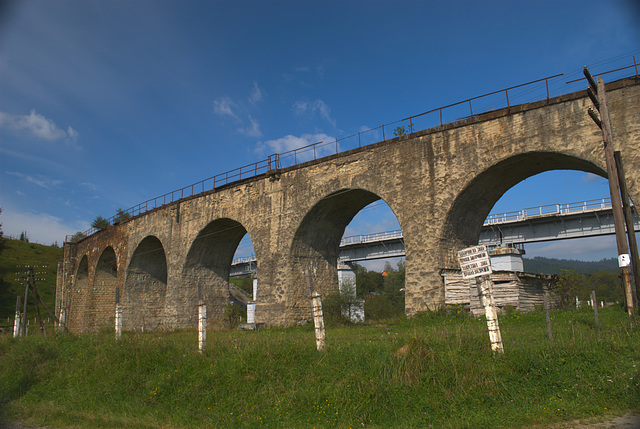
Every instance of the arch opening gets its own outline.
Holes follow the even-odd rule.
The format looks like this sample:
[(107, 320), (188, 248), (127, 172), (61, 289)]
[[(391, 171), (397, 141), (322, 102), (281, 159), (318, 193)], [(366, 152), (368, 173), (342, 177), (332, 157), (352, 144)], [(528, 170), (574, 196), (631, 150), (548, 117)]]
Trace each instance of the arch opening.
[[(606, 172), (591, 162), (565, 154), (544, 152), (534, 152), (511, 157), (496, 164), (480, 174), (457, 196), (447, 217), (443, 234), (441, 238), (443, 245), (447, 248), (456, 250), (465, 247), (477, 244), (485, 220), (494, 206), (507, 191), (526, 179), (538, 174), (554, 170), (575, 170), (594, 174), (598, 176), (606, 177)], [(449, 252), (446, 264), (455, 266), (454, 252)]]
[(153, 236), (148, 236), (141, 241), (134, 252), (127, 269), (122, 301), (123, 307), (123, 330), (154, 330), (162, 327), (164, 322), (165, 303), (167, 284), (167, 265), (165, 251), (159, 239)]
[(291, 256), (295, 290), (288, 291), (289, 296), (294, 296), (293, 307), (296, 311), (293, 316), (297, 323), (309, 319), (310, 315), (308, 299), (311, 289), (326, 297), (335, 295), (341, 290), (346, 291), (345, 287), (352, 286), (348, 293), (355, 301), (359, 300), (357, 289), (357, 272), (363, 272), (367, 270), (352, 264), (357, 260), (370, 259), (365, 256), (357, 257), (346, 255), (345, 248), (354, 246), (341, 246), (341, 242), (349, 225), (348, 236), (357, 232), (366, 233), (381, 232), (365, 230), (372, 225), (360, 220), (350, 226), (353, 219), (369, 205), (381, 201), (380, 196), (363, 189), (342, 189), (323, 198), (306, 214), (296, 232), (290, 252)]
[[(470, 245), (484, 244), (488, 246), (494, 272), (499, 272), (504, 281), (495, 287), (511, 288), (509, 293), (518, 299), (514, 301), (495, 301), (499, 307), (507, 305), (526, 310), (542, 302), (543, 291), (548, 282), (542, 274), (558, 274), (557, 268), (573, 268), (567, 261), (561, 266), (551, 259), (576, 260), (600, 260), (604, 257), (613, 258), (617, 255), (614, 236), (609, 235), (613, 230), (613, 218), (608, 204), (609, 188), (605, 172), (592, 163), (562, 154), (536, 153), (514, 157), (497, 164), (480, 175), (458, 196), (448, 217), (443, 243), (449, 250), (447, 262), (449, 268), (458, 268), (455, 251)], [(529, 250), (543, 249), (557, 253), (544, 256), (550, 259), (535, 263), (530, 255), (524, 256)], [(447, 276), (455, 275), (444, 271), (445, 304), (451, 304)], [(520, 288), (526, 288), (528, 296), (524, 301), (520, 301)], [(608, 255), (601, 253), (606, 246), (610, 249)], [(492, 214), (487, 218), (490, 209)], [(452, 288), (458, 287), (451, 283)]]
[[(222, 320), (227, 305), (231, 303), (245, 311), (247, 303), (253, 299), (251, 295), (240, 288), (229, 283), (233, 259), (241, 241), (248, 234), (245, 228), (237, 221), (227, 218), (221, 218), (213, 221), (203, 228), (194, 240), (188, 252), (182, 274), (185, 286), (181, 292), (184, 302), (191, 302), (195, 305), (202, 300), (207, 306), (208, 319)], [(195, 323), (197, 313), (188, 309), (185, 322), (189, 326)]]

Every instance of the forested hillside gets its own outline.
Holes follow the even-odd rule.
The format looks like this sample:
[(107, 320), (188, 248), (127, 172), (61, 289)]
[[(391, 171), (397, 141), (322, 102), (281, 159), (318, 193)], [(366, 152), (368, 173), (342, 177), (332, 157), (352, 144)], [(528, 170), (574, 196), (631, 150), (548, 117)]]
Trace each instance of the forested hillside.
[[(17, 295), (24, 296), (27, 266), (35, 266), (37, 288), (39, 294), (46, 304), (52, 309), (54, 308), (57, 260), (62, 258), (63, 253), (62, 248), (55, 246), (48, 246), (24, 241), (4, 238), (3, 247), (0, 251), (0, 323), (5, 324), (8, 318), (13, 322)], [(29, 319), (35, 315), (35, 301), (30, 293), (28, 312)]]
[(619, 272), (618, 266), (618, 262), (616, 258), (604, 259), (597, 261), (578, 261), (574, 259), (558, 259), (544, 258), (537, 255), (534, 259), (524, 258), (524, 270), (528, 273), (553, 274), (560, 274), (561, 270), (573, 270), (577, 273), (589, 275), (599, 271), (606, 271), (610, 273), (615, 273)]

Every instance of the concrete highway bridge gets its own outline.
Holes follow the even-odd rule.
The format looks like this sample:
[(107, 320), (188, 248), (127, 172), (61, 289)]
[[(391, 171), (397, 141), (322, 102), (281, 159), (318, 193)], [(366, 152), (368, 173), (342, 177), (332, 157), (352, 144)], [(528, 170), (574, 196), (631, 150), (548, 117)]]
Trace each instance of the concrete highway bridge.
[[(611, 202), (609, 198), (604, 198), (575, 203), (546, 205), (510, 212), (490, 215), (485, 221), (477, 244), (485, 244), (489, 249), (503, 246), (520, 248), (529, 243), (590, 237), (615, 234)], [(405, 256), (404, 238), (401, 229), (367, 234), (344, 237), (341, 241), (338, 262), (345, 264), (356, 262)], [(257, 261), (254, 255), (234, 258), (229, 276), (255, 275), (257, 271)], [(634, 228), (636, 232), (640, 231), (640, 220), (634, 208)]]
[[(456, 267), (456, 250), (479, 243), (489, 211), (505, 192), (528, 177), (550, 170), (578, 170), (606, 177), (601, 131), (586, 113), (591, 103), (584, 90), (555, 97), (542, 96), (538, 101), (511, 106), (507, 89), (505, 107), (446, 123), (442, 122), (444, 107), (404, 119), (408, 133), (390, 139), (382, 126), (379, 142), (363, 145), (360, 134), (347, 140), (317, 144), (283, 154), (214, 177), (134, 207), (113, 226), (64, 242), (64, 257), (58, 267), (55, 310), (66, 313), (66, 327), (74, 332), (90, 332), (113, 324), (116, 297), (123, 308), (123, 329), (168, 329), (195, 326), (198, 301), (205, 301), (211, 319), (221, 318), (230, 296), (228, 281), (233, 258), (239, 242), (248, 232), (256, 254), (259, 290), (255, 311), (255, 322), (284, 325), (299, 323), (309, 318), (308, 283), (321, 294), (337, 289), (340, 243), (346, 227), (358, 212), (374, 201), (383, 199), (395, 214), (403, 233), (405, 260), (405, 310), (408, 316), (444, 304), (444, 288), (440, 270)], [(640, 79), (636, 76), (607, 84), (607, 94), (616, 150), (621, 152), (628, 188), (633, 201), (640, 201)], [(418, 125), (431, 116), (435, 121)]]

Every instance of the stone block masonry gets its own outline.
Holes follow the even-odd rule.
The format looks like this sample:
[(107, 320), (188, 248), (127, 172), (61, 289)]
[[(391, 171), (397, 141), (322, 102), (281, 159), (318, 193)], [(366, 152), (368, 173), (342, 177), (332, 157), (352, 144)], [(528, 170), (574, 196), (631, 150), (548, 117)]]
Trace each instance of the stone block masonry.
[[(519, 182), (538, 173), (559, 169), (579, 170), (605, 176), (605, 164), (600, 131), (585, 112), (591, 102), (584, 91), (539, 102), (494, 111), (457, 122), (244, 180), (155, 209), (75, 243), (66, 243), (57, 283), (57, 310), (66, 309), (66, 327), (74, 332), (90, 332), (114, 325), (116, 287), (123, 307), (123, 330), (175, 329), (196, 326), (200, 299), (207, 306), (209, 320), (220, 320), (229, 299), (228, 273), (236, 247), (246, 232), (251, 238), (257, 260), (258, 287), (255, 311), (255, 323), (286, 325), (311, 320), (306, 272), (311, 272), (313, 289), (323, 295), (338, 288), (337, 258), (340, 239), (352, 218), (365, 206), (382, 198), (396, 215), (403, 232), (406, 253), (405, 302), (408, 316), (443, 305), (445, 301), (441, 269), (457, 268), (456, 250), (477, 244), (483, 221), (501, 196)], [(616, 149), (622, 153), (630, 195), (637, 204), (640, 198), (640, 80), (630, 79), (609, 84), (607, 88)]]

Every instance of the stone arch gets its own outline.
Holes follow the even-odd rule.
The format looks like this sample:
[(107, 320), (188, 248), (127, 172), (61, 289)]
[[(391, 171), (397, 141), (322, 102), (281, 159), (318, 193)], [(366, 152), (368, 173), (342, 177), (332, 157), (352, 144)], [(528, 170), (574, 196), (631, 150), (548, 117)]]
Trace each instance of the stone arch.
[(197, 305), (200, 299), (206, 303), (208, 318), (214, 320), (220, 320), (224, 313), (225, 308), (235, 294), (230, 294), (229, 275), (234, 254), (240, 242), (247, 232), (244, 226), (237, 221), (227, 218), (220, 218), (211, 222), (200, 231), (192, 243), (185, 260), (182, 275), (181, 302), (185, 302), (188, 307), (184, 309), (181, 322), (190, 325), (194, 325), (197, 319)]
[(457, 249), (477, 243), (483, 223), (492, 208), (506, 191), (527, 178), (543, 172), (554, 170), (575, 170), (587, 172), (606, 177), (606, 172), (590, 161), (566, 154), (551, 152), (530, 152), (513, 156), (494, 164), (478, 175), (457, 195), (448, 213), (442, 239), (443, 245), (450, 249)]
[(93, 284), (91, 302), (91, 321), (93, 329), (110, 326), (114, 326), (115, 302), (115, 292), (117, 285), (117, 276), (118, 268), (117, 259), (114, 248), (108, 245), (102, 252), (96, 265), (93, 280)]
[(86, 317), (89, 289), (89, 268), (87, 255), (84, 255), (81, 259), (75, 274), (75, 280), (70, 290), (68, 299), (69, 303), (69, 307), (67, 311), (67, 323), (71, 326), (76, 326), (80, 327), (80, 330), (84, 330), (86, 326)]
[(309, 272), (313, 289), (323, 295), (338, 290), (338, 281), (337, 262), (339, 254), (339, 246), (346, 227), (357, 213), (369, 204), (382, 198), (376, 194), (364, 189), (341, 189), (322, 198), (307, 212), (297, 228), (290, 248), (291, 274), (293, 281), (289, 290), (285, 291), (281, 287), (276, 289), (276, 299), (284, 301), (286, 293), (287, 306), (295, 323), (310, 319), (307, 272)]
[(167, 283), (167, 266), (165, 250), (158, 238), (154, 236), (147, 236), (139, 243), (130, 260), (127, 269), (121, 301), (123, 306), (123, 330), (154, 330), (163, 326)]

